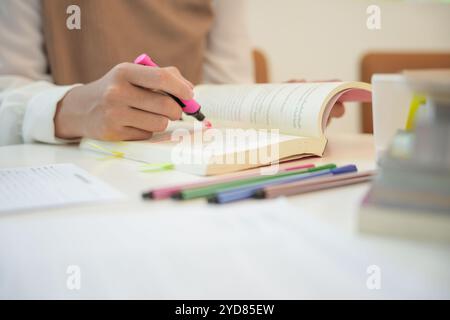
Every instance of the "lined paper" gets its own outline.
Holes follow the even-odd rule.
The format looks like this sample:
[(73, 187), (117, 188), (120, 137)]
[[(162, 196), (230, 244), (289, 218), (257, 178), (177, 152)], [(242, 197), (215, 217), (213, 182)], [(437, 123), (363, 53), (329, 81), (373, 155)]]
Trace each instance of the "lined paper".
[(28, 167), (8, 168), (0, 169), (0, 212), (5, 212), (37, 208), (56, 207), (77, 204), (99, 202), (113, 200), (123, 197), (123, 195), (105, 183), (78, 167), (72, 164), (53, 164), (49, 165)]

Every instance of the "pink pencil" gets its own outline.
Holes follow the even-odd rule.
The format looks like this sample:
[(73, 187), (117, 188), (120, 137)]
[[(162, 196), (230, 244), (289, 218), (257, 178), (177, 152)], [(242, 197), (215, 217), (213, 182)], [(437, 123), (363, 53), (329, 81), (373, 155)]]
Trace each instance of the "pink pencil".
[[(232, 181), (238, 179), (242, 179), (246, 178), (255, 177), (261, 175), (260, 168), (250, 170), (243, 172), (239, 172), (225, 175), (220, 178), (197, 182), (193, 183), (176, 185), (157, 189), (147, 192), (143, 193), (143, 199), (153, 199), (157, 200), (166, 199), (170, 197), (174, 194), (180, 191), (185, 189), (205, 187), (210, 185)], [(311, 168), (316, 166), (313, 164), (306, 164), (291, 166), (287, 166), (290, 164), (279, 165), (279, 171), (288, 171)]]

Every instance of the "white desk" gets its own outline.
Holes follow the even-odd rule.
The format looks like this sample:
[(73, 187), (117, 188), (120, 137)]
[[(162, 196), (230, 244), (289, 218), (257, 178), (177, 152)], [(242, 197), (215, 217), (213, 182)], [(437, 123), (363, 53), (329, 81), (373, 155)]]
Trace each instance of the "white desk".
[[(37, 144), (0, 147), (0, 167), (8, 167), (70, 162), (80, 166), (126, 194), (127, 200), (106, 205), (84, 206), (11, 214), (0, 216), (0, 298), (153, 298), (196, 299), (285, 298), (289, 299), (312, 298), (450, 298), (450, 251), (446, 245), (364, 235), (356, 231), (357, 207), (369, 185), (363, 184), (271, 201), (249, 200), (244, 203), (218, 207), (199, 200), (183, 203), (170, 201), (144, 202), (139, 198), (142, 191), (157, 186), (190, 181), (201, 178), (178, 172), (143, 173), (139, 171), (139, 163), (122, 159), (104, 159), (98, 154), (80, 150), (75, 146), (54, 146)], [(372, 137), (367, 135), (337, 137), (330, 140), (324, 159), (303, 160), (304, 162), (345, 164), (354, 163), (362, 170), (375, 168)], [(371, 290), (366, 287), (367, 267), (373, 264), (379, 266), (381, 273), (381, 290)], [(69, 276), (66, 272), (69, 265), (79, 266), (81, 273), (81, 290), (69, 290), (66, 285)]]

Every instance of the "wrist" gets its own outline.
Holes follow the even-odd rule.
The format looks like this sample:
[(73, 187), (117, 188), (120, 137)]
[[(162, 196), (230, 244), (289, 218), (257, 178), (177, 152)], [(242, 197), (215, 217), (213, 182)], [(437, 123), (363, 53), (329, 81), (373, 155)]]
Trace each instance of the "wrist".
[(76, 87), (67, 92), (67, 93), (57, 104), (54, 119), (55, 137), (62, 139), (75, 139), (83, 137), (82, 126), (83, 121), (82, 119), (82, 115), (79, 108), (76, 107), (80, 104), (75, 103), (78, 99), (76, 98), (79, 87)]

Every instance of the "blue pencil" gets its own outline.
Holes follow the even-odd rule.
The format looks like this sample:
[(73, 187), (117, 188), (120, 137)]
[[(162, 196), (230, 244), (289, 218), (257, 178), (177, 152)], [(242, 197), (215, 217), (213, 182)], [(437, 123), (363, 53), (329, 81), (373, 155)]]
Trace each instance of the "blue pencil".
[(211, 197), (207, 199), (209, 203), (222, 204), (246, 199), (250, 198), (259, 190), (265, 187), (270, 186), (287, 183), (319, 177), (330, 175), (334, 175), (355, 172), (357, 172), (357, 167), (354, 165), (347, 165), (342, 167), (320, 171), (318, 172), (308, 173), (296, 176), (290, 176), (280, 179), (273, 181), (259, 182), (249, 185), (243, 187), (231, 188), (224, 189), (219, 191)]

